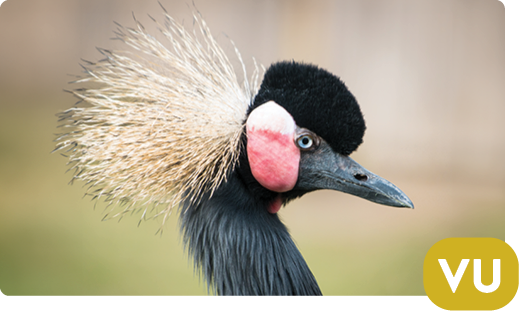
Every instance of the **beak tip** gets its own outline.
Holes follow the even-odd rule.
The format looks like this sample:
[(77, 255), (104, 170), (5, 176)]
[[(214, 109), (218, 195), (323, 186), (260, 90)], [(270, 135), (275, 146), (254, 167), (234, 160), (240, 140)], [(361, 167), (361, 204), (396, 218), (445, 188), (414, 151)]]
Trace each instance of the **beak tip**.
[(414, 209), (414, 205), (410, 199), (408, 198), (407, 198), (404, 204), (404, 206), (405, 208)]

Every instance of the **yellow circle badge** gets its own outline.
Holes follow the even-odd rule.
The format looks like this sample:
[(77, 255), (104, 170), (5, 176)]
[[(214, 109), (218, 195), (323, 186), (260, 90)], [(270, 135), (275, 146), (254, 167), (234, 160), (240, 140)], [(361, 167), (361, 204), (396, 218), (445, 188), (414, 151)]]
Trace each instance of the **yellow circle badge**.
[(519, 265), (517, 257), (512, 248), (502, 240), (491, 238), (447, 238), (438, 242), (430, 248), (424, 260), (423, 275), (424, 287), (427, 295), (434, 304), (446, 310), (496, 310), (508, 304), (514, 297), (518, 289), (519, 277)]

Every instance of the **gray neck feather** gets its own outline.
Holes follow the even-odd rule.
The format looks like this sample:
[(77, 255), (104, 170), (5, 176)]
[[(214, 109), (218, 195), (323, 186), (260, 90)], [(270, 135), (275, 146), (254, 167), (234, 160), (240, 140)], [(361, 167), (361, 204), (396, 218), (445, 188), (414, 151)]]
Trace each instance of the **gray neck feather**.
[(267, 210), (267, 204), (254, 199), (240, 179), (233, 173), (226, 183), (217, 190), (211, 198), (207, 194), (195, 205), (185, 203), (181, 212), (181, 227), (184, 238), (184, 243), (196, 266), (205, 277), (209, 289), (219, 295), (322, 295), (316, 281), (285, 227), (276, 214), (270, 214)]

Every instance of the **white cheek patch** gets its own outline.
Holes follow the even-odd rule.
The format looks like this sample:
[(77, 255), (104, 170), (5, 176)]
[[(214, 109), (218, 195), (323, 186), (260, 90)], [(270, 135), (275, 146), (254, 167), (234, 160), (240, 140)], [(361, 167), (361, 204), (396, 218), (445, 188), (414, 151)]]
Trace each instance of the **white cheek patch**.
[(272, 191), (279, 192), (285, 192), (293, 189), (297, 181), (299, 168), (300, 156), (300, 151), (295, 144), (294, 139), (296, 129), (296, 125), (291, 115), (283, 108), (273, 101), (269, 101), (253, 110), (250, 114), (246, 123), (247, 139), (248, 137), (247, 147), (248, 159), (252, 174), (257, 181), (264, 187)]
[(247, 129), (248, 131), (257, 130), (266, 130), (283, 134), (294, 134), (296, 127), (296, 125), (291, 115), (280, 105), (273, 101), (269, 101), (253, 110), (250, 114), (246, 123)]

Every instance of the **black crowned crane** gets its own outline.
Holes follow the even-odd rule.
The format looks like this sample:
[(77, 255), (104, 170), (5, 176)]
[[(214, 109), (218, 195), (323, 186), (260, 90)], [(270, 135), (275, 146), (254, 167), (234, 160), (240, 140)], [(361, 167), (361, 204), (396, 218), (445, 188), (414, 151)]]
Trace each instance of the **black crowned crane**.
[(396, 186), (365, 169), (348, 156), (362, 143), (365, 123), (357, 101), (338, 77), (314, 65), (288, 61), (275, 63), (266, 70), (259, 89), (257, 69), (249, 82), (239, 51), (235, 51), (244, 73), (244, 83), (240, 85), (231, 63), (198, 14), (194, 14), (194, 32), (188, 32), (165, 12), (166, 22), (158, 26), (164, 37), (162, 41), (149, 34), (138, 21), (135, 29), (118, 26), (117, 38), (131, 48), (126, 51), (99, 50), (106, 57), (97, 63), (85, 62), (85, 76), (75, 82), (89, 85), (72, 91), (82, 101), (61, 114), (62, 125), (67, 131), (58, 138), (57, 150), (67, 151), (74, 177), (87, 183), (88, 191), (94, 198), (105, 197), (106, 202), (123, 205), (122, 211), (107, 216), (120, 216), (140, 210), (143, 218), (163, 216), (163, 221), (177, 209), (185, 245), (197, 268), (202, 272), (210, 289), (220, 295), (321, 295), (320, 288), (277, 213), (284, 204), (309, 192), (322, 189), (338, 190), (384, 205), (413, 208), (413, 203)]

